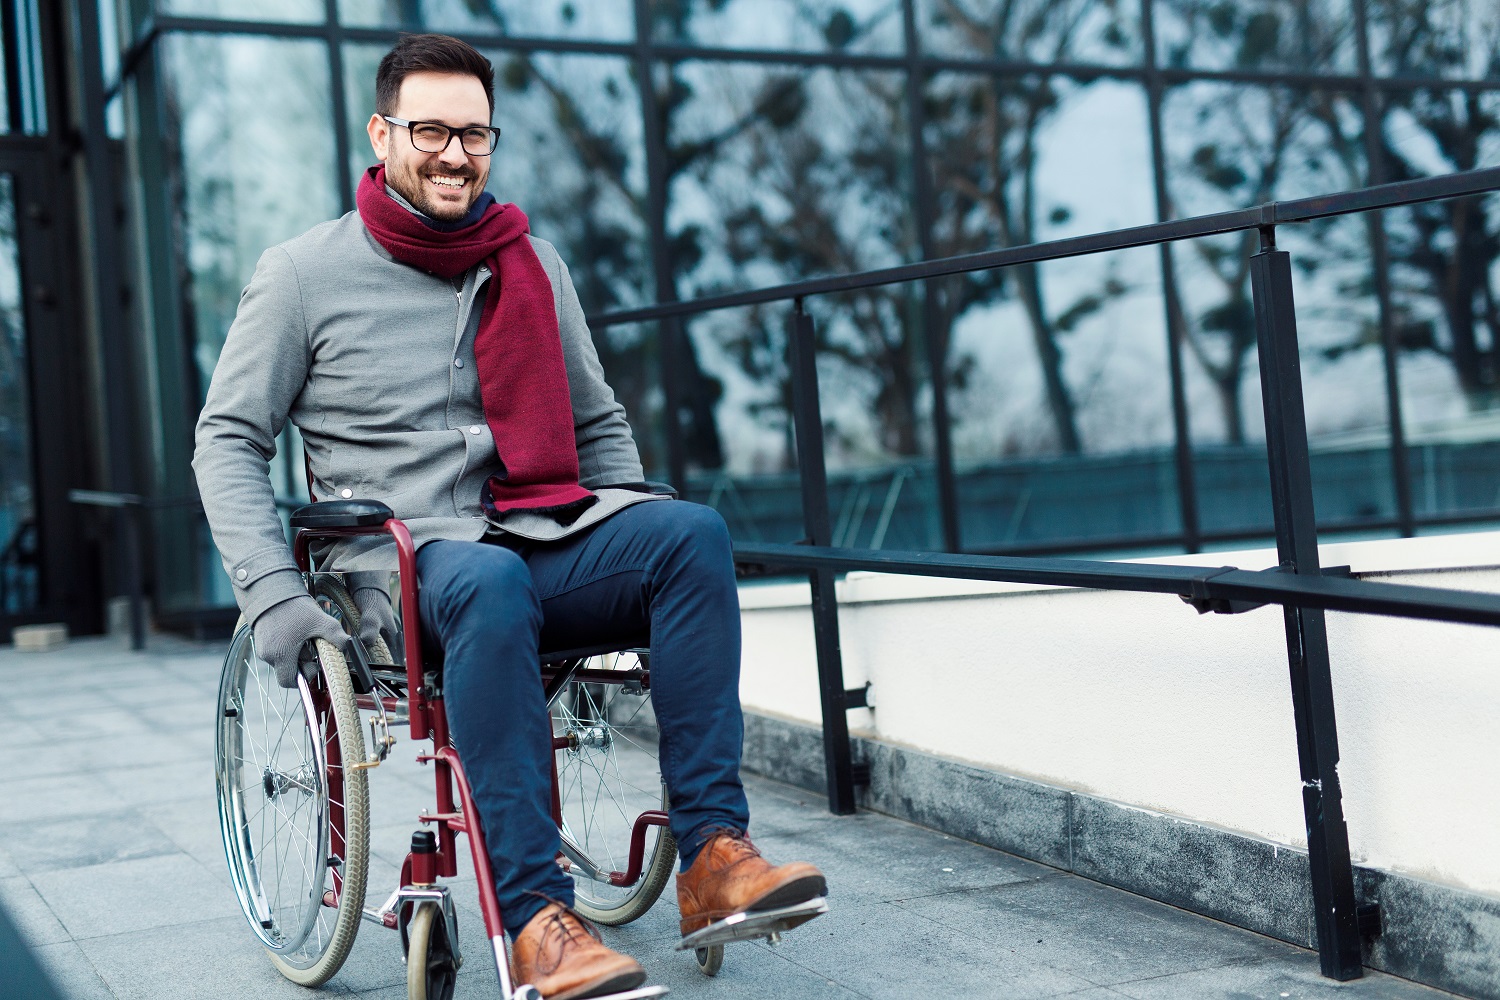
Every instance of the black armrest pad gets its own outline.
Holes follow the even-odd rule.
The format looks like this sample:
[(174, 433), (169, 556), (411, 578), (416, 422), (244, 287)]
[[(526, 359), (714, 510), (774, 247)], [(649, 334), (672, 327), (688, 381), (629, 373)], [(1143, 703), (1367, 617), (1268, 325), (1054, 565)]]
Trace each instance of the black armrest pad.
[(318, 502), (300, 507), (290, 517), (290, 525), (295, 529), (314, 528), (343, 528), (381, 525), (394, 517), (393, 511), (384, 503), (372, 500), (351, 499)]
[(679, 495), (677, 490), (669, 484), (651, 481), (628, 483), (611, 483), (599, 488), (606, 489), (623, 489), (638, 492), (669, 496), (675, 498)]

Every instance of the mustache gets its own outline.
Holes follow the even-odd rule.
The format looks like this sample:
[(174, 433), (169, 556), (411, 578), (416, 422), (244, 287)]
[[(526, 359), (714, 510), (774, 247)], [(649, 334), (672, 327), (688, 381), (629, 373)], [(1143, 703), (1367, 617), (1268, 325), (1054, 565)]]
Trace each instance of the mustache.
[(477, 179), (477, 171), (466, 165), (464, 167), (456, 169), (430, 170), (423, 172), (425, 176), (438, 176), (459, 177), (469, 179)]

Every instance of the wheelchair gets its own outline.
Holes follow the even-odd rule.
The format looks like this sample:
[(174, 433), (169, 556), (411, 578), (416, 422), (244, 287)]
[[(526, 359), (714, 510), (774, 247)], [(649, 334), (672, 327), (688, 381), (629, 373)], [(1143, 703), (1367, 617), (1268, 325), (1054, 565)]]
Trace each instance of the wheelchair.
[[(342, 966), (364, 921), (399, 932), (406, 963), (409, 1000), (451, 1000), (461, 962), (456, 907), (441, 879), (457, 876), (457, 834), (467, 834), (483, 918), (504, 1000), (541, 1000), (535, 986), (511, 983), (508, 949), (484, 835), (459, 755), (450, 742), (443, 702), (441, 664), (425, 658), (419, 636), (415, 547), (406, 526), (383, 504), (359, 499), (312, 503), (293, 513), (294, 555), (315, 599), (348, 633), (342, 649), (318, 639), (315, 676), (300, 675), (296, 689), (281, 689), (270, 666), (256, 657), (250, 625), (241, 618), (226, 657), (219, 690), (216, 765), (220, 826), (232, 884), (251, 930), (285, 979), (310, 988), (326, 983)], [(620, 926), (644, 915), (665, 889), (677, 857), (659, 765), (646, 641), (601, 648), (543, 651), (539, 665), (553, 728), (552, 812), (562, 838), (558, 864), (574, 879), (577, 911), (598, 924)], [(397, 742), (391, 729), (405, 726), (413, 741), (433, 741), (416, 758), (433, 769), (436, 806), (421, 816), (396, 887), (378, 907), (365, 906), (370, 823), (368, 771), (386, 759)], [(399, 590), (393, 601), (403, 627), (395, 650), (380, 639), (367, 651), (359, 640), (359, 610), (338, 574), (312, 571), (313, 543), (369, 534), (390, 534), (398, 556)], [(781, 932), (827, 910), (820, 899), (781, 910), (732, 915), (682, 940), (678, 950), (692, 950), (702, 973), (714, 976), (722, 967), (724, 943), (757, 938), (777, 940)], [(667, 988), (648, 985), (607, 998), (621, 1000), (663, 996)]]

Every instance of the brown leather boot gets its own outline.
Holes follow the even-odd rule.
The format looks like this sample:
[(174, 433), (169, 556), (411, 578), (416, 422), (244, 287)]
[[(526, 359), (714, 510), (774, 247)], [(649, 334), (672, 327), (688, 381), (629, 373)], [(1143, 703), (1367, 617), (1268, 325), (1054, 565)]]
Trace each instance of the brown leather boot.
[(780, 908), (826, 895), (826, 879), (818, 868), (808, 862), (794, 862), (775, 867), (766, 860), (743, 832), (730, 830), (717, 833), (705, 844), (688, 870), (677, 875), (677, 890), (682, 932), (684, 936), (735, 913)]
[(548, 1000), (580, 1000), (628, 990), (640, 985), (646, 978), (645, 970), (636, 960), (605, 947), (592, 926), (578, 914), (558, 903), (551, 903), (526, 924), (511, 947), (511, 972), (514, 985), (532, 984)]

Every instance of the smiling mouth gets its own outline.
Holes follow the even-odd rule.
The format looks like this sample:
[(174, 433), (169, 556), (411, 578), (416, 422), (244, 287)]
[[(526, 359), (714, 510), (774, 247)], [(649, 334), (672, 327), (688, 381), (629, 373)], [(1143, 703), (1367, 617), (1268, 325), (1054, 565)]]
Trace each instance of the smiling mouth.
[(457, 193), (463, 191), (469, 182), (467, 178), (438, 175), (428, 175), (427, 180), (440, 191)]

